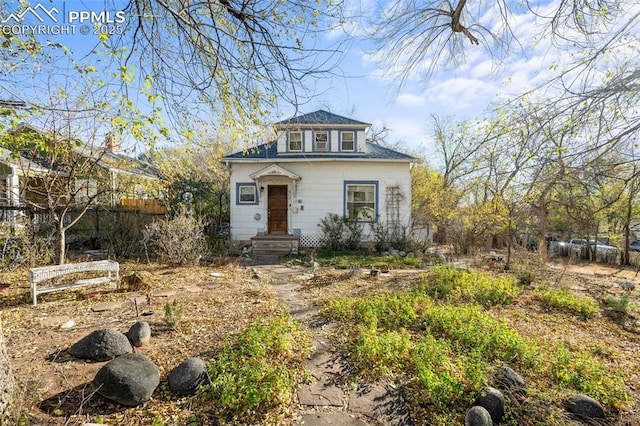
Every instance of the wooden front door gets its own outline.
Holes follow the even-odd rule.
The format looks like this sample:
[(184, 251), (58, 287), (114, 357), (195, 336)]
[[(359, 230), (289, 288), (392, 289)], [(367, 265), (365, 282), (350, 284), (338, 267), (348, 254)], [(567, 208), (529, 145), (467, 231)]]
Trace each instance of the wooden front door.
[(268, 234), (287, 234), (288, 228), (288, 189), (287, 185), (268, 185)]

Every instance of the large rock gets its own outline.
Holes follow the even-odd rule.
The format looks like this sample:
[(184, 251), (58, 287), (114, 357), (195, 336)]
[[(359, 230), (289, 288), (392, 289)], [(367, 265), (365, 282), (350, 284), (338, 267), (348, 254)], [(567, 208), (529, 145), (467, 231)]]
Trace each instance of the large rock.
[(151, 336), (151, 330), (150, 326), (147, 322), (143, 321), (138, 321), (133, 324), (126, 334), (127, 338), (133, 346), (138, 347), (142, 346), (150, 340)]
[(604, 410), (600, 403), (588, 396), (583, 394), (579, 394), (568, 397), (565, 403), (566, 408), (569, 412), (586, 419), (604, 419), (605, 415)]
[(88, 359), (96, 361), (105, 361), (113, 359), (124, 354), (132, 353), (132, 347), (128, 339), (124, 334), (112, 329), (97, 330), (86, 336), (72, 346), (69, 352), (76, 358)]
[(486, 409), (490, 415), (494, 424), (499, 424), (504, 414), (505, 404), (505, 400), (503, 394), (498, 389), (491, 387), (486, 387), (476, 399), (475, 401), (475, 405), (480, 406)]
[(159, 372), (157, 366), (144, 355), (135, 353), (130, 353), (119, 357), (104, 365), (97, 373), (93, 381), (98, 393), (104, 397), (120, 404), (128, 406), (136, 406), (150, 399), (151, 396), (159, 384)]
[(177, 395), (188, 395), (193, 393), (197, 390), (199, 386), (208, 382), (208, 375), (206, 363), (202, 359), (195, 357), (185, 360), (171, 371), (168, 377), (168, 384), (171, 391)]
[(492, 419), (490, 414), (484, 407), (478, 406), (474, 406), (468, 410), (465, 417), (465, 426), (492, 426), (493, 424)]
[(496, 374), (496, 378), (500, 388), (504, 390), (515, 392), (523, 393), (526, 386), (525, 380), (516, 372), (510, 367), (505, 365), (497, 369)]

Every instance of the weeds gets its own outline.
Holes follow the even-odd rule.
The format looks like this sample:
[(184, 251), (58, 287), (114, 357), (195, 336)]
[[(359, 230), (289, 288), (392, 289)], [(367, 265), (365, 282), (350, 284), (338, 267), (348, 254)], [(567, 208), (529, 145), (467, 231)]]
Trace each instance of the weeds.
[(378, 255), (378, 256), (349, 253), (336, 254), (332, 252), (330, 253), (322, 253), (320, 258), (316, 259), (323, 265), (329, 265), (339, 269), (349, 269), (354, 267), (377, 268), (385, 265), (395, 269), (408, 268), (418, 268), (422, 267), (422, 260), (415, 257), (404, 256), (406, 257), (388, 255), (384, 256)]
[(596, 316), (599, 310), (599, 306), (596, 301), (589, 297), (578, 296), (566, 290), (547, 289), (538, 293), (538, 297), (541, 302), (550, 308), (562, 310), (578, 315), (585, 320)]
[(463, 303), (470, 302), (479, 304), (485, 307), (510, 304), (521, 291), (515, 284), (512, 278), (508, 277), (495, 278), (484, 274), (473, 273), (463, 270), (446, 267), (434, 268), (418, 285), (417, 289), (435, 299), (447, 301), (451, 303)]
[(616, 406), (628, 400), (628, 396), (625, 390), (624, 381), (622, 375), (610, 373), (603, 365), (584, 350), (571, 350), (563, 345), (556, 349), (550, 361), (550, 370), (553, 377), (562, 387), (569, 388), (586, 394), (607, 405)]
[[(404, 384), (408, 400), (422, 408), (428, 417), (422, 420), (430, 424), (451, 424), (459, 422), (479, 390), (486, 386), (494, 366), (506, 363), (521, 367), (519, 369), (539, 372), (537, 380), (551, 384), (549, 395), (565, 394), (567, 389), (587, 393), (608, 406), (619, 407), (628, 399), (621, 376), (610, 373), (597, 358), (606, 354), (601, 350), (570, 352), (564, 347), (541, 347), (534, 341), (519, 334), (503, 320), (495, 318), (487, 308), (511, 302), (522, 290), (511, 280), (446, 268), (438, 268), (417, 283), (412, 291), (386, 293), (363, 297), (345, 297), (328, 301), (325, 307), (327, 315), (340, 322), (347, 337), (345, 348), (358, 371), (370, 379), (385, 377)], [(560, 300), (557, 305), (583, 316), (594, 315), (598, 307), (592, 299), (575, 297), (569, 293), (553, 291), (541, 293), (545, 300)], [(553, 412), (542, 412), (543, 416), (551, 416)]]
[(184, 310), (184, 305), (176, 300), (174, 298), (171, 302), (167, 302), (164, 307), (164, 317), (165, 323), (168, 327), (172, 329), (176, 327), (179, 322), (181, 321)]
[(628, 295), (626, 295), (619, 297), (609, 295), (605, 297), (605, 304), (608, 308), (617, 313), (627, 316), (631, 311), (636, 309), (636, 305), (632, 304)]
[(238, 423), (259, 423), (260, 419), (270, 411), (280, 406), (284, 406), (290, 402), (297, 382), (301, 375), (301, 360), (305, 357), (308, 340), (298, 325), (286, 317), (278, 317), (264, 322), (256, 321), (237, 337), (236, 342), (221, 351), (209, 366), (210, 384), (204, 398), (212, 403), (213, 411), (227, 421)]

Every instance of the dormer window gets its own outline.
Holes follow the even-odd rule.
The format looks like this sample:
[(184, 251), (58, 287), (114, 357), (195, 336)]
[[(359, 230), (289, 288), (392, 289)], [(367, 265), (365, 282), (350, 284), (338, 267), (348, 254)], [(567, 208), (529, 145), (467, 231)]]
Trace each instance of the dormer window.
[(301, 152), (302, 150), (302, 132), (298, 131), (291, 131), (293, 132), (289, 132), (288, 137), (289, 135), (288, 144), (288, 151), (293, 152)]
[(325, 152), (329, 150), (328, 141), (328, 132), (326, 131), (319, 131), (314, 133), (314, 141), (315, 151), (321, 152)]
[(355, 147), (354, 140), (354, 132), (352, 131), (346, 131), (341, 133), (341, 151), (354, 151)]

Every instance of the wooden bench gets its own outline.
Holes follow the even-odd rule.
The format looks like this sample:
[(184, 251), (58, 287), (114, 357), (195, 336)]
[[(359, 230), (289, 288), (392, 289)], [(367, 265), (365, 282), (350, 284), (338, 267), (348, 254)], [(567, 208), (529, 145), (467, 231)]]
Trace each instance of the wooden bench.
[[(34, 307), (37, 304), (37, 295), (45, 293), (72, 288), (84, 286), (104, 284), (113, 282), (117, 283), (119, 279), (119, 263), (111, 260), (102, 260), (98, 261), (93, 261), (41, 267), (33, 268), (29, 269), (29, 278), (31, 286), (31, 293)], [(53, 279), (70, 274), (82, 273), (85, 272), (95, 272), (104, 273), (99, 276), (94, 278), (82, 279), (64, 283), (51, 283), (44, 285), (40, 284)]]

